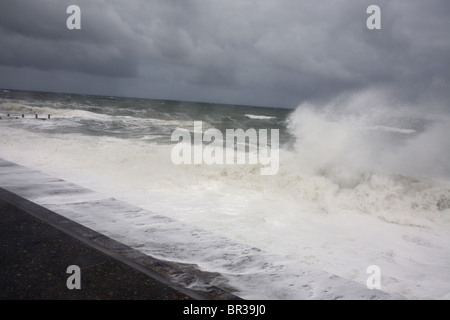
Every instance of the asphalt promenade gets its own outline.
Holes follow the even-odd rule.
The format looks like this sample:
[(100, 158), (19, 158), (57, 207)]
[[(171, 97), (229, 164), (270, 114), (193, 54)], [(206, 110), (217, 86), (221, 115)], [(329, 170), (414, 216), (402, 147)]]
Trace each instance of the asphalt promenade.
[[(0, 299), (7, 300), (25, 299), (54, 300), (165, 300), (179, 300), (192, 299), (188, 295), (184, 294), (82, 242), (29, 214), (0, 198)], [(76, 265), (80, 267), (80, 279), (81, 289), (68, 289), (67, 280), (72, 274), (67, 272), (67, 268), (71, 265)]]

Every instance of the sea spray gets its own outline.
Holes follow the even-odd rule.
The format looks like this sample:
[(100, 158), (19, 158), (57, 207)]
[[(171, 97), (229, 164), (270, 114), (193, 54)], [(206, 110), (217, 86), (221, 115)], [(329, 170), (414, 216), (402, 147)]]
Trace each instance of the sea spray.
[[(450, 254), (448, 231), (450, 190), (445, 160), (448, 150), (446, 113), (421, 115), (416, 109), (397, 106), (387, 115), (385, 106), (396, 101), (388, 99), (374, 99), (378, 93), (347, 95), (326, 104), (315, 103), (301, 105), (296, 111), (247, 107), (210, 105), (177, 102), (51, 94), (9, 92), (14, 98), (0, 97), (0, 113), (10, 102), (53, 113), (52, 121), (1, 121), (0, 157), (35, 168), (170, 218), (284, 257), (294, 264), (304, 264), (365, 284), (367, 279), (366, 269), (370, 265), (379, 265), (383, 273), (382, 288), (414, 298), (427, 297), (444, 297), (449, 287), (447, 273)], [(194, 120), (201, 120), (206, 128), (215, 128), (224, 132), (229, 128), (255, 129), (276, 128), (280, 130), (280, 166), (275, 176), (261, 176), (258, 165), (219, 165), (175, 166), (170, 159), (172, 147), (170, 135), (177, 128), (191, 128)], [(115, 216), (112, 222), (107, 214), (101, 217), (86, 209), (82, 219), (106, 229), (131, 243), (142, 244), (148, 241), (149, 234), (141, 231), (147, 217)], [(230, 256), (237, 268), (234, 274), (259, 275), (251, 288), (247, 287), (245, 297), (253, 297), (272, 285), (264, 279), (264, 272), (258, 265), (250, 270), (243, 263), (246, 257)], [(168, 243), (183, 243), (182, 235), (166, 233)], [(289, 288), (288, 277), (281, 277), (278, 282)], [(216, 248), (201, 248), (208, 251), (201, 256), (209, 256)], [(296, 297), (299, 292), (291, 289), (287, 297)], [(185, 264), (191, 262), (189, 252), (184, 253)], [(424, 279), (419, 285), (413, 279)], [(201, 266), (208, 270), (209, 264), (205, 263)]]

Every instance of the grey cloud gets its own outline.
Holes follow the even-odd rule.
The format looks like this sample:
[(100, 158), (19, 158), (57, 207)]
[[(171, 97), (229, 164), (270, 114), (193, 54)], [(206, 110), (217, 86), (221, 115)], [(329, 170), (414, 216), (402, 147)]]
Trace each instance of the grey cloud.
[[(448, 39), (450, 5), (447, 0), (352, 1), (348, 0), (307, 1), (287, 0), (194, 0), (110, 1), (3, 0), (0, 5), (0, 41), (4, 49), (0, 51), (0, 65), (11, 67), (32, 68), (48, 72), (72, 72), (79, 79), (101, 76), (105, 84), (110, 83), (112, 88), (120, 88), (121, 94), (163, 98), (296, 107), (304, 100), (333, 98), (337, 94), (375, 86), (394, 88), (401, 96), (411, 100), (417, 100), (430, 95), (441, 95), (445, 101), (450, 83), (450, 43)], [(65, 8), (70, 4), (78, 4), (82, 9), (82, 30), (73, 33), (65, 28)], [(382, 30), (370, 31), (366, 28), (366, 7), (376, 3), (382, 8)], [(0, 85), (7, 86), (7, 79), (0, 77)], [(53, 85), (49, 79), (49, 91)]]
[(74, 1), (60, 1), (46, 0), (42, 1), (20, 0), (16, 1), (6, 0), (0, 4), (0, 34), (3, 50), (0, 51), (0, 64), (8, 66), (23, 67), (30, 67), (43, 70), (66, 70), (97, 75), (127, 77), (136, 75), (138, 67), (136, 46), (133, 45), (132, 33), (121, 27), (119, 17), (107, 10), (100, 11), (101, 7), (95, 7), (91, 11), (92, 2), (79, 2), (87, 5), (82, 7), (82, 30), (74, 32), (66, 29), (66, 20), (68, 16), (65, 9)]

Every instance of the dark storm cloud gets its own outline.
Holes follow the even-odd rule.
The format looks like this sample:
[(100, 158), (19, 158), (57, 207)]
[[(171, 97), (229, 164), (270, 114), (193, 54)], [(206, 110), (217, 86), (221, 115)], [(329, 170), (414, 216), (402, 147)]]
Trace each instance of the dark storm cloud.
[(66, 20), (69, 16), (66, 12), (67, 7), (75, 1), (65, 1), (43, 0), (38, 1), (26, 0), (3, 0), (0, 4), (0, 37), (3, 50), (0, 51), (0, 64), (8, 66), (21, 67), (30, 67), (43, 70), (66, 70), (106, 76), (135, 76), (137, 68), (136, 55), (137, 47), (133, 45), (131, 37), (126, 37), (127, 29), (121, 29), (120, 19), (106, 9), (99, 11), (102, 1), (97, 1), (97, 6), (93, 7), (91, 2), (79, 2), (84, 4), (82, 14), (84, 28), (77, 32), (72, 32), (66, 28)]
[[(15, 83), (28, 76), (36, 76), (36, 68), (41, 74), (41, 85), (50, 90), (63, 75), (83, 82), (90, 81), (92, 92), (97, 87), (103, 94), (109, 84), (113, 90), (110, 94), (134, 95), (152, 97), (280, 106), (295, 106), (305, 100), (328, 99), (338, 94), (373, 87), (387, 87), (406, 99), (417, 100), (427, 95), (440, 96), (447, 102), (450, 83), (450, 43), (448, 39), (450, 4), (447, 0), (399, 0), (395, 1), (377, 0), (358, 1), (344, 0), (308, 1), (288, 0), (163, 0), (139, 1), (99, 0), (95, 1), (19, 0), (3, 0), (0, 4), (0, 72), (3, 64), (3, 73), (0, 77), (0, 85), (7, 87), (12, 68), (17, 68)], [(70, 31), (65, 28), (66, 9), (69, 4), (78, 4), (82, 10), (82, 31)], [(372, 4), (380, 5), (382, 12), (382, 30), (369, 31), (366, 27), (366, 8)], [(66, 79), (67, 91), (83, 90), (86, 86)], [(27, 78), (25, 83), (32, 83), (32, 79)]]

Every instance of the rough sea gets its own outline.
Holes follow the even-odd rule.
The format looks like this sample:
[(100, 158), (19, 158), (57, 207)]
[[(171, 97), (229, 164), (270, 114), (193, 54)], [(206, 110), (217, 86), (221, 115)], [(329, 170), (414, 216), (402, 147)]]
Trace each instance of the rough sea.
[[(370, 104), (370, 99), (355, 97), (326, 105), (305, 103), (294, 109), (273, 108), (55, 93), (0, 90), (0, 158), (26, 166), (115, 198), (180, 223), (196, 231), (197, 242), (191, 240), (193, 233), (186, 234), (174, 228), (163, 231), (166, 246), (155, 248), (150, 230), (158, 227), (146, 215), (132, 217), (115, 213), (113, 225), (107, 212), (100, 214), (85, 209), (85, 216), (76, 218), (81, 222), (157, 258), (193, 265), (203, 271), (219, 275), (211, 282), (230, 290), (244, 298), (275, 299), (323, 298), (320, 292), (305, 294), (305, 285), (313, 286), (327, 277), (313, 277), (314, 272), (337, 276), (361, 287), (366, 287), (367, 268), (372, 265), (381, 267), (381, 291), (411, 299), (450, 299), (450, 118), (448, 114), (425, 114), (413, 109)], [(204, 130), (211, 128), (224, 132), (228, 129), (279, 129), (279, 171), (274, 175), (260, 175), (260, 164), (174, 164), (170, 155), (176, 143), (170, 138), (176, 128), (193, 131), (194, 121), (202, 121)], [(347, 287), (344, 296), (352, 298), (352, 289)]]

